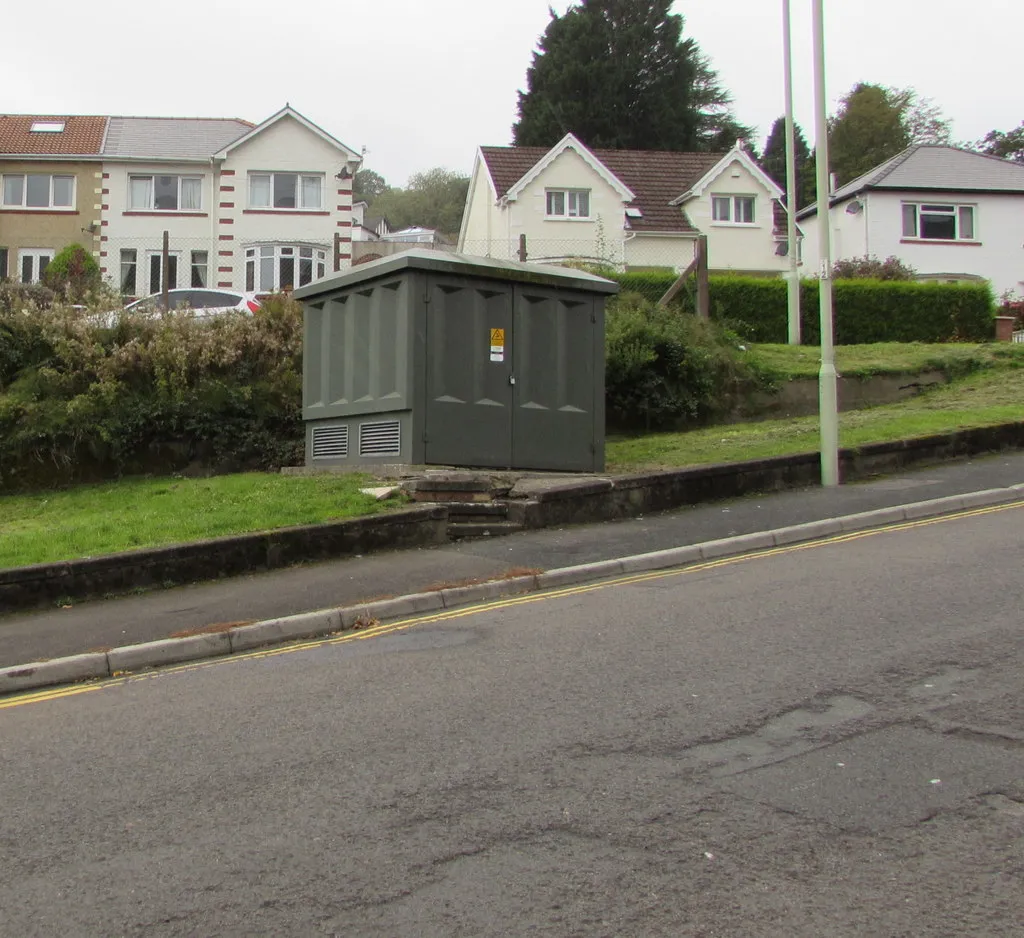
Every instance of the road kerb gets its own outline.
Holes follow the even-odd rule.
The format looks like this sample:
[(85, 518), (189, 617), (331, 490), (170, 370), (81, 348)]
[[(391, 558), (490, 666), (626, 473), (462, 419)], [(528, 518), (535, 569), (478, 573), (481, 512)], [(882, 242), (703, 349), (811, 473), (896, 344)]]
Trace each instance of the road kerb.
[(111, 673), (106, 652), (83, 654), (7, 667), (0, 669), (0, 695), (47, 686), (73, 683), (79, 681), (110, 677)]
[(954, 513), (961, 510), (1007, 504), (1024, 498), (1024, 483), (1012, 486), (867, 511), (861, 513), (626, 557), (557, 569), (538, 574), (409, 595), (348, 607), (322, 610), (263, 621), (218, 632), (119, 647), (104, 653), (83, 654), (0, 668), (0, 695), (113, 676), (120, 673), (222, 656), (291, 641), (324, 637), (383, 618), (395, 618), (478, 603), (533, 591), (558, 588), (601, 579), (749, 553), (795, 543)]
[(779, 547), (843, 533), (842, 521), (836, 517), (802, 524), (790, 526), (773, 531), (774, 546)]
[(232, 654), (265, 646), (327, 635), (342, 630), (342, 619), (340, 610), (326, 610), (258, 622), (253, 624), (233, 628), (228, 632)]
[(111, 674), (135, 671), (145, 668), (180, 663), (205, 658), (231, 654), (231, 639), (226, 631), (163, 640), (115, 648), (106, 653)]

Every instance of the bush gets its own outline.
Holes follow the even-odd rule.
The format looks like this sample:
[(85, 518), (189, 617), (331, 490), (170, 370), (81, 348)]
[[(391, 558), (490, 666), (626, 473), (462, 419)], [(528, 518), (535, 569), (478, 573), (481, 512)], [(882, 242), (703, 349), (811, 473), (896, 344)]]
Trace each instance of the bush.
[[(860, 280), (840, 280), (833, 283), (835, 343), (987, 341), (994, 335), (994, 300), (987, 284), (930, 284), (911, 282)], [(755, 342), (786, 342), (788, 330), (788, 287), (784, 279), (719, 275), (710, 277), (711, 316), (747, 340)], [(818, 280), (804, 280), (801, 284), (802, 337), (805, 344), (820, 343)], [(668, 274), (617, 274), (615, 278), (625, 289), (637, 289), (650, 299), (664, 294), (675, 278)], [(691, 311), (694, 302), (684, 289), (672, 304)]]
[(219, 470), (266, 469), (296, 462), (302, 454), (301, 383), (302, 310), (299, 304), (283, 297), (271, 297), (256, 314), (233, 313), (213, 319), (197, 319), (188, 311), (172, 312), (155, 319), (125, 313), (114, 320), (58, 303), (29, 315), (16, 311), (0, 314), (0, 487), (32, 487), (150, 471), (170, 472), (194, 464)]
[(91, 294), (99, 289), (101, 282), (101, 274), (98, 264), (91, 254), (80, 244), (71, 244), (60, 251), (47, 266), (43, 274), (43, 283), (56, 293), (64, 296), (73, 303), (81, 303)]
[(761, 382), (742, 361), (736, 338), (718, 325), (705, 322), (677, 308), (662, 308), (637, 294), (623, 294), (609, 302), (606, 318), (606, 402), (609, 424), (620, 429), (643, 430), (696, 426), (730, 410), (745, 389)]
[(916, 270), (894, 256), (890, 256), (883, 260), (867, 254), (865, 257), (842, 260), (835, 262), (832, 269), (833, 279), (867, 279), (885, 281), (914, 281)]
[(42, 284), (26, 284), (13, 282), (0, 282), (0, 314), (18, 311), (49, 307), (55, 299), (55, 292)]

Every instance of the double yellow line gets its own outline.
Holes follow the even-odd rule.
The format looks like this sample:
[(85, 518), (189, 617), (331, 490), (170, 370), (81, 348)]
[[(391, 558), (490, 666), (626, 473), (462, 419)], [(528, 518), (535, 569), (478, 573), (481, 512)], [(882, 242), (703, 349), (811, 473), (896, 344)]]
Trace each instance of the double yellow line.
[(712, 570), (740, 563), (850, 542), (883, 534), (894, 533), (966, 518), (981, 516), (1024, 507), (1024, 500), (1011, 503), (963, 511), (952, 514), (905, 522), (707, 561), (685, 566), (626, 575), (579, 585), (517, 596), (395, 621), (356, 631), (348, 631), (334, 636), (161, 668), (149, 671), (69, 686), (51, 688), (0, 699), (0, 710), (44, 702), (121, 686), (127, 683), (227, 664), (279, 656), (312, 649), (365, 640), (427, 624), (453, 621), (475, 615), (565, 597), (584, 594), (616, 586), (640, 583)]

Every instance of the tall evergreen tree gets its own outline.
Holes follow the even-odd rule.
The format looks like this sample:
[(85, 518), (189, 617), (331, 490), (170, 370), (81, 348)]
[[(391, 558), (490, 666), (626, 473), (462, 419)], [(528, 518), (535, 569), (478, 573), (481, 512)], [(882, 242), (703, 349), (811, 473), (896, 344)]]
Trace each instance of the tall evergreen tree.
[[(766, 143), (761, 165), (767, 174), (785, 191), (787, 183), (786, 158), (786, 117), (780, 117), (774, 122)], [(814, 176), (810, 150), (803, 132), (799, 125), (794, 124), (794, 133), (796, 176), (796, 203), (798, 210), (814, 200)]]
[(551, 146), (571, 131), (590, 147), (677, 150), (723, 149), (750, 132), (737, 123), (730, 113), (731, 99), (693, 39), (683, 37), (683, 17), (670, 12), (673, 0), (580, 0), (561, 17), (553, 12), (527, 74), (527, 91), (519, 91), (519, 117), (513, 128), (513, 144)]

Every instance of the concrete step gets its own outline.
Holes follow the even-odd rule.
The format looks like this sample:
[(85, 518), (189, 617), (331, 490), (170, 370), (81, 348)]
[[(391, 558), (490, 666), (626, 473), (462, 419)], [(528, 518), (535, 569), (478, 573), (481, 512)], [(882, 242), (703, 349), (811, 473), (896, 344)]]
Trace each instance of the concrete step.
[(523, 530), (521, 525), (505, 521), (498, 521), (494, 522), (462, 522), (448, 523), (448, 535), (450, 539), (455, 540), (474, 537), (503, 536)]
[(495, 503), (448, 503), (449, 522), (473, 522), (478, 521), (485, 522), (507, 520), (508, 508), (506, 503)]

